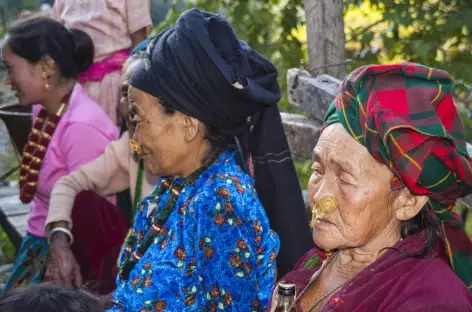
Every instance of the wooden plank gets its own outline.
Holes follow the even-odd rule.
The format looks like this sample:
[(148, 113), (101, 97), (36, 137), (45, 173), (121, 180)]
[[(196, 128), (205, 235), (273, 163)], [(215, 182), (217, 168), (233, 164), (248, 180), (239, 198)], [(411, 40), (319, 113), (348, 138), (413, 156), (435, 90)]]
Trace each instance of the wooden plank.
[(21, 214), (28, 214), (29, 210), (29, 205), (24, 204), (19, 201), (18, 195), (11, 195), (1, 198), (0, 199), (0, 206), (4, 213), (9, 217), (15, 216)]
[(0, 190), (0, 225), (3, 229), (17, 250), (18, 251), (21, 245), (22, 240), (26, 233), (27, 222), (29, 211), (29, 206), (20, 202), (19, 197), (19, 192), (17, 188), (3, 187)]
[(13, 226), (21, 237), (23, 238), (26, 234), (27, 222), (28, 218), (28, 214), (24, 214), (26, 215), (15, 216), (15, 217), (8, 218), (8, 220)]

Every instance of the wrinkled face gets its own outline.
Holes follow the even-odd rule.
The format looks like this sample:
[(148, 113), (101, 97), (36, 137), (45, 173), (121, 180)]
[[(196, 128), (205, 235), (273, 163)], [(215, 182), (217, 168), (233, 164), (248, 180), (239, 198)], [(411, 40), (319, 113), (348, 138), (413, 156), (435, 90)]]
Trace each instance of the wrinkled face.
[(4, 83), (11, 86), (12, 89), (19, 101), (19, 105), (30, 105), (40, 103), (45, 95), (45, 82), (42, 75), (43, 70), (42, 69), (40, 63), (36, 64), (32, 64), (25, 59), (14, 54), (9, 47), (8, 42), (2, 46), (2, 59), (7, 70), (7, 73), (4, 79)]
[(181, 113), (177, 112), (170, 114), (166, 112), (164, 108), (160, 103), (158, 99), (136, 88), (129, 86), (129, 101), (131, 106), (130, 113), (132, 117), (132, 123), (135, 129), (133, 138), (141, 145), (143, 152), (142, 157), (146, 167), (152, 174), (159, 176), (168, 176), (175, 175), (184, 162), (186, 157), (190, 152), (185, 140), (185, 129), (181, 121)]
[(313, 237), (317, 246), (327, 250), (361, 247), (378, 237), (387, 226), (394, 224), (398, 225), (391, 202), (391, 181), (393, 174), (386, 166), (377, 162), (369, 153), (366, 148), (352, 138), (340, 123), (327, 127), (321, 134), (313, 153), (313, 171), (308, 184), (308, 189), (310, 208), (318, 203), (323, 196), (331, 195), (337, 199), (337, 208), (332, 212), (328, 214), (320, 212), (316, 213)]
[(126, 124), (130, 137), (132, 137), (134, 133), (134, 127), (131, 121), (131, 116), (129, 112), (131, 108), (128, 98), (128, 92), (129, 86), (128, 81), (131, 75), (135, 68), (139, 65), (142, 60), (136, 59), (124, 65), (127, 65), (123, 68), (120, 83), (120, 96), (119, 109), (121, 114), (125, 119)]

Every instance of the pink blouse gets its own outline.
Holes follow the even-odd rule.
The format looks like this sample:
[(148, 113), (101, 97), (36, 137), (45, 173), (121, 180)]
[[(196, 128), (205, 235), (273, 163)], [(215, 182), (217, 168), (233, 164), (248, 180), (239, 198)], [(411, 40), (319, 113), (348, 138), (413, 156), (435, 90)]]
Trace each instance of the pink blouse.
[[(118, 129), (102, 109), (86, 95), (82, 87), (77, 83), (72, 93), (68, 106), (53, 135), (42, 163), (37, 186), (37, 192), (30, 206), (27, 230), (30, 234), (41, 237), (45, 237), (44, 226), (48, 211), (50, 196), (54, 185), (58, 179), (70, 173), (80, 166), (89, 162), (103, 153), (109, 142), (118, 139)], [(33, 111), (35, 117), (40, 109), (40, 105), (34, 105)], [(115, 198), (108, 198), (113, 202)]]
[(132, 43), (131, 34), (144, 28), (149, 28), (152, 24), (149, 4), (149, 0), (55, 0), (51, 17), (62, 23), (68, 28), (76, 28), (84, 31), (93, 39), (95, 50), (95, 61), (101, 60), (115, 52), (132, 47)]

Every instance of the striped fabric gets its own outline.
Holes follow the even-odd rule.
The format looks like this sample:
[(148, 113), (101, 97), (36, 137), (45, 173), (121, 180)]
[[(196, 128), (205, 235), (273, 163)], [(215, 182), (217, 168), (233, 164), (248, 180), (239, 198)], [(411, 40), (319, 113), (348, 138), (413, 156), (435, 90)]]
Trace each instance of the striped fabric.
[(445, 249), (451, 267), (462, 280), (471, 288), (472, 278), (472, 245), (464, 230), (464, 226), (460, 216), (452, 211), (456, 199), (472, 193), (472, 163), (466, 149), (466, 144), (462, 122), (455, 106), (451, 91), (453, 84), (451, 76), (443, 71), (411, 63), (403, 63), (388, 65), (370, 65), (359, 68), (346, 77), (340, 87), (339, 94), (331, 105), (324, 120), (324, 127), (340, 121), (353, 138), (365, 146), (376, 160), (387, 165), (395, 176), (391, 188), (396, 189), (406, 186), (415, 194), (429, 196), (429, 205), (442, 229), (445, 240)]

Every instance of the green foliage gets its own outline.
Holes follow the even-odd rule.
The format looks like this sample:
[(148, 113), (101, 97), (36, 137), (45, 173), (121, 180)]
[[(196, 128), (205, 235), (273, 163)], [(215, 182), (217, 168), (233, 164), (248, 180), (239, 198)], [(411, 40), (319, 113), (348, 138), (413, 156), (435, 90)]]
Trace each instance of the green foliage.
[(311, 166), (312, 164), (311, 160), (299, 157), (295, 157), (294, 160), (295, 168), (299, 179), (300, 185), (302, 189), (306, 189), (308, 184), (308, 181), (312, 172)]
[[(8, 261), (6, 262), (8, 263), (14, 260), (15, 256), (16, 250), (15, 248), (2, 228), (0, 226), (0, 250), (7, 259), (4, 259)], [(0, 263), (0, 264), (4, 264), (2, 263)]]
[[(303, 0), (230, 0), (190, 0), (184, 10), (194, 7), (211, 12), (219, 12), (226, 16), (233, 26), (238, 36), (253, 48), (272, 60), (279, 70), (279, 84), (284, 92), (286, 88), (286, 80), (285, 75), (288, 68), (293, 67), (298, 67), (303, 56), (302, 44), (299, 39), (294, 36), (294, 32), (304, 19)], [(170, 11), (165, 21), (156, 28), (154, 32), (158, 32), (174, 24), (174, 23), (183, 10), (177, 10), (175, 4)], [(281, 107), (286, 107), (288, 103), (285, 96), (281, 103)]]
[(463, 122), (466, 139), (467, 142), (472, 143), (472, 120), (471, 120), (466, 112), (461, 112), (461, 117)]
[(380, 63), (391, 60), (406, 60), (444, 69), (451, 73), (457, 79), (472, 83), (472, 71), (466, 70), (472, 62), (472, 18), (472, 1), (468, 0), (367, 0), (345, 0), (345, 12), (369, 3), (372, 10), (380, 13), (381, 18), (367, 25), (363, 25), (354, 29), (346, 25), (347, 42), (355, 42), (359, 44), (347, 49), (347, 57), (354, 61), (348, 66), (350, 71), (361, 65), (373, 63)]

